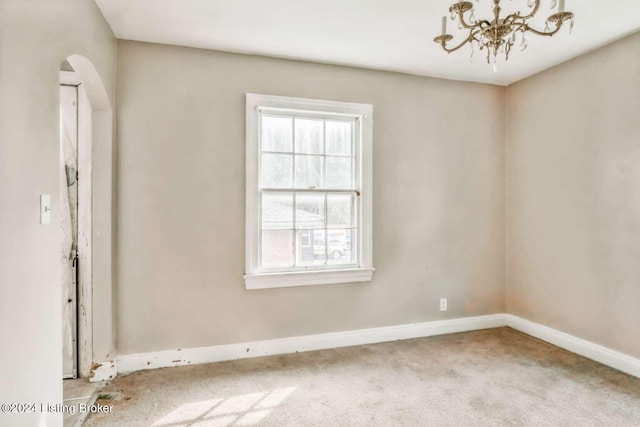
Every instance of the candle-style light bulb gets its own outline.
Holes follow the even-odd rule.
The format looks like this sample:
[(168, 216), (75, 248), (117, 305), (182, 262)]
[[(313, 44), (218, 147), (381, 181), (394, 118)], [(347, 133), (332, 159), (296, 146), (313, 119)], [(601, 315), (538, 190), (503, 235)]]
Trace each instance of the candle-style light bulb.
[(558, 12), (561, 13), (565, 11), (565, 0), (559, 0)]
[(446, 35), (447, 18), (448, 17), (444, 16), (442, 18), (442, 35)]

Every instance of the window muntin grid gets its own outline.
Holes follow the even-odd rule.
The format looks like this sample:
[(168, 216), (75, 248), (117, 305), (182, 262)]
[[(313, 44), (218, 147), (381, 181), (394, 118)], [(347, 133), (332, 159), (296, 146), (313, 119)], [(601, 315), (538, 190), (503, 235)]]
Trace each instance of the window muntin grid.
[(360, 265), (359, 245), (359, 155), (359, 121), (357, 116), (351, 116), (302, 112), (268, 112), (260, 111), (259, 116), (259, 221), (259, 270), (263, 272), (302, 271), (312, 270), (354, 268)]

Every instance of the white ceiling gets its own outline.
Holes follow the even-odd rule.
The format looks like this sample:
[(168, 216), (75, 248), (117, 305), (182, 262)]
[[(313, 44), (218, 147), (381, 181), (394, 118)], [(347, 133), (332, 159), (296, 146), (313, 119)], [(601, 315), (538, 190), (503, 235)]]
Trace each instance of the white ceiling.
[[(473, 64), (469, 60), (469, 47), (448, 55), (432, 39), (440, 33), (441, 19), (453, 1), (443, 0), (131, 0), (95, 0), (117, 37), (124, 39), (193, 47), (395, 71), (450, 79), (507, 85), (627, 35), (640, 30), (640, 0), (566, 0), (566, 9), (575, 13), (576, 23), (573, 34), (568, 35), (568, 26), (553, 38), (528, 36), (529, 47), (524, 53), (515, 48), (508, 63), (498, 62), (498, 72), (494, 72), (477, 51)], [(527, 0), (502, 0), (503, 11), (527, 10)], [(534, 22), (541, 31), (546, 17), (553, 13), (549, 8), (550, 0), (542, 0), (542, 7)], [(493, 1), (481, 0), (476, 4), (476, 16), (490, 18)], [(448, 19), (448, 30), (459, 39), (464, 34)]]

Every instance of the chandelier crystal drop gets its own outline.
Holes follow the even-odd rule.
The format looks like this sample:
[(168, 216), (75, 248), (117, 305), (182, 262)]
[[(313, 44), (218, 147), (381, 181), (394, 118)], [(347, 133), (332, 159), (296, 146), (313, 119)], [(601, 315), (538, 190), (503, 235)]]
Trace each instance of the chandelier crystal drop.
[[(527, 0), (527, 6), (531, 9), (526, 12), (518, 12), (502, 17), (500, 4), (501, 0), (493, 0), (493, 19), (477, 19), (474, 6), (471, 1), (462, 1), (454, 3), (449, 9), (451, 20), (458, 19), (458, 28), (469, 31), (468, 36), (460, 43), (453, 47), (447, 47), (448, 43), (454, 39), (453, 35), (447, 34), (447, 16), (442, 17), (442, 33), (434, 39), (434, 42), (440, 44), (445, 51), (450, 53), (458, 50), (467, 44), (471, 46), (473, 58), (473, 43), (477, 41), (479, 50), (487, 50), (487, 63), (494, 65), (499, 53), (505, 55), (505, 61), (509, 59), (510, 52), (516, 41), (516, 34), (521, 33), (521, 51), (527, 48), (526, 34), (531, 33), (535, 35), (551, 37), (559, 32), (565, 22), (570, 21), (569, 33), (573, 31), (574, 23), (574, 14), (565, 10), (565, 0), (550, 0), (550, 8), (558, 10), (548, 17), (545, 23), (545, 28), (541, 31), (531, 27), (528, 22), (540, 11), (541, 0)], [(475, 0), (477, 4), (481, 0)]]

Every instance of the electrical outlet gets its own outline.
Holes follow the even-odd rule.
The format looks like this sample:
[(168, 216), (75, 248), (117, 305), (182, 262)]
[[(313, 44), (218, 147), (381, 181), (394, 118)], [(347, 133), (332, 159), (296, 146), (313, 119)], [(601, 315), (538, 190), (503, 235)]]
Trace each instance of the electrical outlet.
[(440, 311), (447, 311), (447, 298), (441, 298), (440, 301)]

